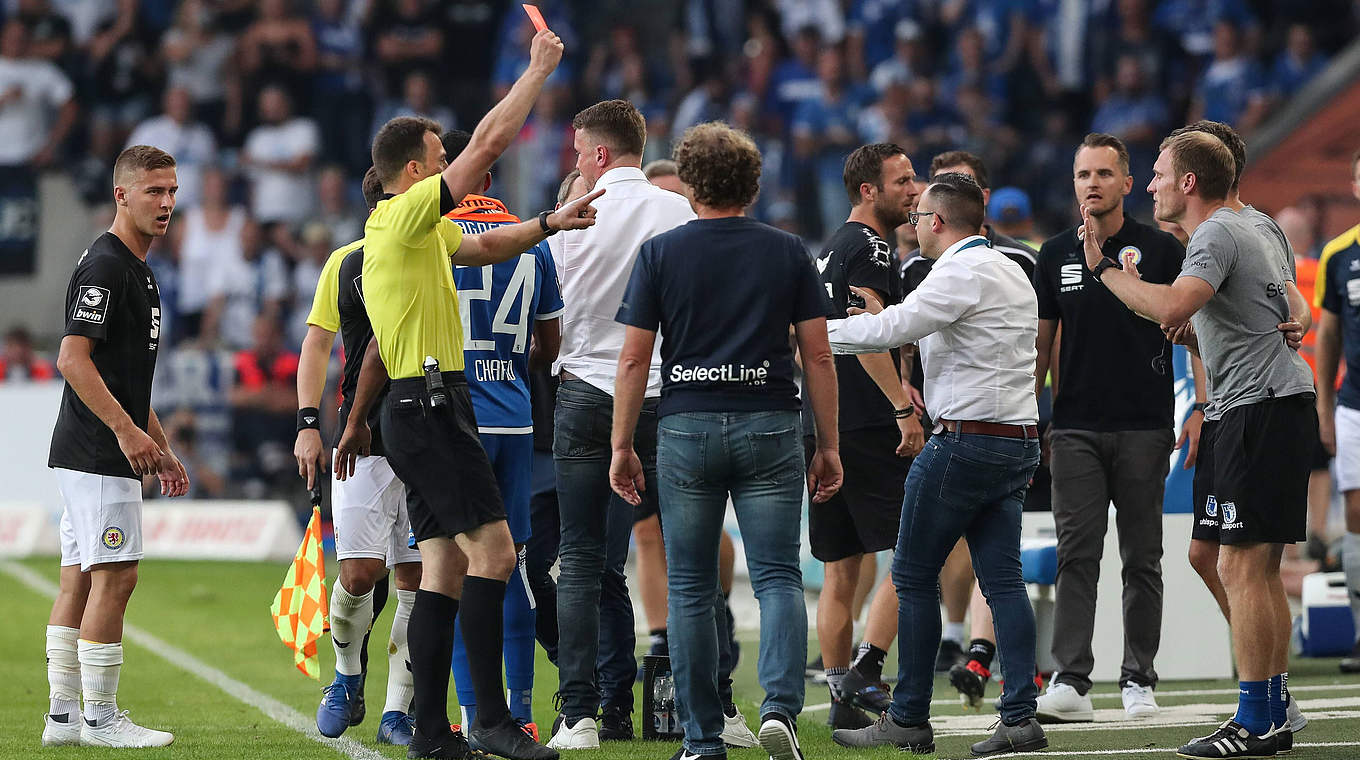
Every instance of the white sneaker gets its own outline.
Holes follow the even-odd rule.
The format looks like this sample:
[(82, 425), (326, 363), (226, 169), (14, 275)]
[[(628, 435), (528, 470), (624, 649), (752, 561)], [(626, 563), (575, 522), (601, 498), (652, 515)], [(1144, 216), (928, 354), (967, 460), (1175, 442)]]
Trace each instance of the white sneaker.
[(724, 727), (720, 737), (727, 746), (737, 748), (752, 748), (758, 745), (757, 738), (747, 725), (741, 713), (738, 708), (733, 716), (724, 715)]
[(1308, 719), (1302, 712), (1291, 693), (1288, 701), (1287, 708), (1287, 717), (1290, 729), (1295, 734), (1301, 732), (1308, 724)]
[(1132, 683), (1130, 683), (1122, 688), (1121, 696), (1127, 719), (1137, 719), (1154, 715), (1159, 711), (1152, 688)]
[(1044, 694), (1040, 695), (1037, 702), (1036, 717), (1040, 722), (1089, 722), (1093, 720), (1093, 710), (1092, 701), (1089, 695), (1081, 695), (1071, 686), (1064, 683), (1052, 682)]
[(42, 735), (42, 746), (56, 746), (79, 745), (81, 737), (81, 727), (83, 720), (79, 712), (68, 714), (66, 722), (55, 721), (50, 714), (44, 714), (44, 729)]
[(565, 719), (562, 725), (547, 743), (548, 747), (559, 750), (568, 749), (600, 749), (598, 726), (593, 718), (581, 718), (573, 727)]
[(92, 726), (85, 720), (81, 720), (80, 741), (82, 745), (127, 748), (139, 748), (169, 746), (175, 740), (172, 733), (148, 728), (135, 724), (128, 716), (128, 711), (124, 710), (118, 712), (114, 718), (102, 726)]

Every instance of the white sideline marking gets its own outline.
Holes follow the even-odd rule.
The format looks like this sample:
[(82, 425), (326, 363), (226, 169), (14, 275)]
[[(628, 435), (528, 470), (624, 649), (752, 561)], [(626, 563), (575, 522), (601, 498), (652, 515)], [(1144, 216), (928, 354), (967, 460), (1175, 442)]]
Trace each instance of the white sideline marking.
[[(150, 633), (130, 624), (124, 624), (124, 638), (149, 650), (158, 657), (214, 686), (239, 701), (258, 710), (269, 718), (319, 743), (327, 746), (355, 760), (388, 760), (386, 756), (345, 737), (334, 739), (321, 736), (316, 729), (314, 719), (300, 713), (287, 704), (254, 689)], [(60, 586), (23, 565), (4, 560), (0, 565), (0, 570), (36, 592), (49, 598), (56, 598)]]
[[(1235, 688), (1216, 689), (1155, 691), (1157, 697), (1216, 696), (1237, 696), (1239, 691)], [(1291, 693), (1300, 693), (1320, 691), (1330, 692), (1360, 690), (1360, 682), (1323, 685), (1303, 685), (1290, 687)], [(1089, 693), (1093, 700), (1108, 699), (1113, 700), (1122, 698), (1120, 692), (1093, 692)], [(931, 707), (958, 706), (960, 701), (956, 699), (936, 699), (931, 702)], [(831, 702), (808, 705), (803, 708), (803, 712), (813, 712), (829, 710)]]
[[(1037, 753), (1010, 753), (990, 756), (997, 759), (1020, 757), (1029, 758), (1063, 756), (1104, 756), (1134, 754), (1160, 754), (1167, 755), (1175, 752), (1175, 748), (1163, 747), (1156, 748), (1119, 749), (1107, 750), (1084, 750), (1064, 751), (1044, 750)], [(1360, 746), (1360, 742), (1296, 742), (1293, 748), (1344, 747), (1353, 747)]]

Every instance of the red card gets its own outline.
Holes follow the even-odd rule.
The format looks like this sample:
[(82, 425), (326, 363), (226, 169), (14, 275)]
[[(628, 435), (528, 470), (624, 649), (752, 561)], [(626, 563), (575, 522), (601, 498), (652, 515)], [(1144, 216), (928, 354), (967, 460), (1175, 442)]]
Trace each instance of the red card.
[(529, 4), (522, 4), (523, 8), (538, 32), (548, 28), (545, 20), (537, 6)]

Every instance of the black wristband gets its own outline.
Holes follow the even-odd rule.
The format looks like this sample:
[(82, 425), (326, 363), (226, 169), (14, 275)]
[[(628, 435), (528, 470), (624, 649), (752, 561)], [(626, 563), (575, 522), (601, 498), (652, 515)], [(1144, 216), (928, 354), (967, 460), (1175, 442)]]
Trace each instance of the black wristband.
[(1197, 402), (1192, 405), (1191, 412), (1200, 412), (1201, 414), (1205, 413), (1206, 403), (1202, 402)]
[(909, 404), (907, 407), (899, 409), (895, 409), (893, 415), (895, 419), (904, 419), (915, 415), (916, 411), (914, 404)]
[(538, 216), (539, 223), (542, 231), (545, 235), (550, 237), (555, 234), (558, 230), (551, 228), (546, 220), (552, 212), (546, 211), (542, 211)]
[(306, 407), (298, 410), (297, 415), (296, 430), (299, 432), (305, 429), (313, 429), (320, 430), (319, 420), (320, 414), (318, 409), (314, 407)]

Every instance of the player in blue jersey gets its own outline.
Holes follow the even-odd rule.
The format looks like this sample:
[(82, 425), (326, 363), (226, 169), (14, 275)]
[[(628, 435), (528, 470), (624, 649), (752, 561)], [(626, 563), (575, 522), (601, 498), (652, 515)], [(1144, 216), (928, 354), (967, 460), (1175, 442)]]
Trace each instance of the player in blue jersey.
[[(524, 546), (530, 535), (530, 493), (533, 453), (533, 429), (527, 376), (530, 367), (548, 366), (555, 359), (560, 343), (560, 319), (563, 309), (555, 268), (546, 243), (540, 243), (517, 257), (493, 265), (453, 268), (464, 332), (465, 366), (480, 437), (492, 465), (503, 498), (511, 534), (519, 555), (517, 569), (510, 580), (504, 607), (504, 658), (511, 713), (537, 740), (537, 729), (531, 715), (535, 632), (535, 615), (524, 572)], [(468, 194), (449, 215), (467, 235), (481, 233), (493, 227), (521, 222), (499, 200), (482, 195)], [(464, 725), (470, 725), (476, 711), (466, 652), (460, 634), (456, 637), (453, 668)], [(456, 129), (441, 137), (450, 162), (463, 150), (472, 136)], [(482, 192), (491, 187), (488, 173)]]

